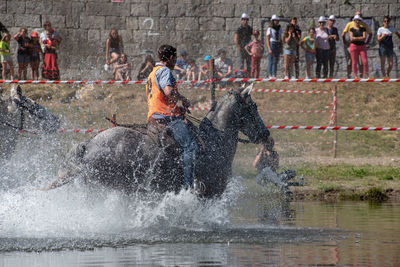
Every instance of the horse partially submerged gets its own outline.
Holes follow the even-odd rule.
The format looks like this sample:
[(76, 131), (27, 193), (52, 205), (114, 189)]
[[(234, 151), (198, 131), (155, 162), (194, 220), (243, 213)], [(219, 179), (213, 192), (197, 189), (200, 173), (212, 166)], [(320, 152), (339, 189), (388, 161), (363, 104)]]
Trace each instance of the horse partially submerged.
[[(162, 147), (150, 136), (137, 129), (122, 127), (115, 127), (102, 132), (86, 142), (76, 145), (68, 154), (64, 163), (59, 171), (59, 180), (53, 183), (50, 188), (56, 187), (67, 182), (76, 175), (81, 175), (85, 181), (99, 183), (106, 186), (130, 192), (138, 190), (162, 192), (171, 191), (179, 191), (183, 186), (183, 168), (182, 149), (175, 145)], [(196, 163), (196, 173), (197, 185), (201, 185), (201, 195), (208, 197), (218, 196), (224, 192), (229, 178), (232, 173), (232, 164), (237, 147), (239, 130), (245, 134), (252, 143), (265, 142), (269, 136), (269, 132), (258, 113), (256, 104), (252, 100), (250, 94), (253, 85), (226, 93), (200, 123), (198, 130), (199, 139), (201, 144), (201, 151)]]

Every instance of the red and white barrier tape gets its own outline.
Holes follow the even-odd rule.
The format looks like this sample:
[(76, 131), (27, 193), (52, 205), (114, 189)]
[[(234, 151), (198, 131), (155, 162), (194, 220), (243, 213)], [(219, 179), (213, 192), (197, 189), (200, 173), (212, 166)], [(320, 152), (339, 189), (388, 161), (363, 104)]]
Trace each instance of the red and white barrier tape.
[(329, 110), (272, 110), (268, 111), (265, 112), (269, 113), (280, 113), (284, 114), (295, 113), (303, 113), (307, 114), (320, 113), (326, 113), (331, 111)]
[[(226, 78), (222, 79), (214, 79), (215, 82), (321, 82), (325, 83), (330, 82), (400, 82), (400, 79), (283, 79), (245, 78)], [(100, 84), (104, 85), (117, 84), (126, 84), (130, 85), (135, 84), (143, 84), (147, 81), (84, 81), (86, 80), (78, 81), (72, 81), (74, 80), (66, 81), (28, 80), (0, 80), (0, 83), (7, 84)], [(202, 80), (200, 81), (177, 81), (177, 83), (190, 84), (208, 84), (214, 82), (211, 80)]]
[(330, 130), (337, 131), (341, 130), (348, 131), (399, 131), (400, 133), (400, 128), (390, 127), (356, 127), (336, 126), (289, 126), (283, 125), (285, 126), (266, 125), (267, 128), (272, 129), (280, 129), (301, 130)]
[(210, 109), (210, 107), (205, 106), (203, 107), (190, 107), (189, 110), (194, 111), (209, 111)]
[(327, 141), (328, 142), (275, 142), (275, 144), (280, 145), (323, 145), (332, 144), (332, 140), (331, 142)]
[[(327, 91), (307, 90), (291, 90), (273, 89), (253, 89), (252, 92), (272, 93), (291, 93), (310, 94), (327, 94), (331, 92)], [(211, 90), (207, 87), (203, 87), (187, 86), (181, 86), (181, 88), (188, 89), (208, 90)], [(215, 88), (216, 91), (230, 91), (234, 88)]]

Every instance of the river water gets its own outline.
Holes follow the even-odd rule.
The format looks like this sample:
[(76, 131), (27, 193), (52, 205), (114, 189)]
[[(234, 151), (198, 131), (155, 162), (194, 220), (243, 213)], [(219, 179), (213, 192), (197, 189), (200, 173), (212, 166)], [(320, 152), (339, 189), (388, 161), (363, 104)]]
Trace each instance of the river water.
[(335, 203), (313, 202), (287, 202), (276, 197), (272, 189), (265, 189), (267, 193), (272, 192), (271, 196), (248, 194), (240, 177), (232, 178), (224, 195), (218, 200), (200, 201), (189, 192), (183, 191), (178, 194), (169, 194), (162, 196), (122, 196), (119, 192), (100, 189), (89, 189), (78, 181), (55, 190), (44, 192), (37, 189), (52, 181), (62, 157), (58, 156), (59, 145), (50, 146), (44, 142), (30, 149), (39, 153), (20, 150), (13, 159), (1, 164), (0, 171), (0, 266), (207, 266), (400, 266), (400, 203), (373, 204), (366, 202), (341, 202)]

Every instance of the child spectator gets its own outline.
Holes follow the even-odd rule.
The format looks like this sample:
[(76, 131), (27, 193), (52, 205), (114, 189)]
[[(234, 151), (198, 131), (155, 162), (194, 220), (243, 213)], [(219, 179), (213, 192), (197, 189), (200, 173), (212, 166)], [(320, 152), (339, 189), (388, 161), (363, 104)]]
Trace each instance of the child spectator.
[(34, 81), (39, 79), (39, 71), (40, 57), (43, 53), (42, 52), (41, 45), (39, 41), (39, 37), (38, 33), (34, 32), (31, 35), (31, 58), (30, 62), (31, 70), (31, 77)]
[(206, 80), (210, 78), (209, 61), (212, 58), (209, 56), (205, 56), (204, 59), (204, 63), (200, 68), (198, 80), (202, 80), (202, 79)]
[(352, 69), (354, 78), (358, 80), (358, 73), (357, 68), (359, 55), (363, 63), (363, 68), (364, 78), (368, 78), (368, 63), (366, 43), (365, 44), (366, 38), (366, 28), (361, 26), (362, 19), (359, 15), (355, 15), (353, 19), (355, 23), (350, 29), (349, 33), (350, 39), (350, 44), (349, 51), (351, 56), (352, 62)]
[(188, 67), (186, 71), (187, 72), (186, 77), (187, 80), (190, 81), (195, 81), (197, 76), (198, 76), (199, 70), (198, 66), (196, 64), (195, 60), (191, 59), (189, 60), (188, 61)]
[(117, 30), (112, 28), (106, 41), (106, 63), (104, 67), (107, 72), (109, 70), (109, 66), (117, 61), (121, 53), (123, 53), (123, 41), (122, 36), (119, 35)]
[(49, 30), (52, 34), (52, 38), (56, 40), (59, 46), (60, 44), (62, 39), (58, 33), (52, 26), (50, 21), (45, 21), (43, 25), (44, 30), (40, 35), (40, 42), (43, 53), (45, 48), (43, 43), (47, 38), (47, 36), (46, 31)]
[(10, 68), (11, 78), (12, 81), (14, 78), (14, 72), (13, 61), (10, 52), (10, 42), (11, 36), (9, 33), (5, 33), (0, 42), (0, 60), (2, 67), (2, 79), (6, 80), (7, 64), (8, 64)]
[(130, 81), (131, 79), (130, 74), (131, 68), (131, 64), (129, 63), (126, 55), (122, 53), (120, 56), (119, 60), (114, 64), (114, 70), (113, 72), (115, 76), (115, 80), (122, 81)]
[(42, 71), (42, 76), (44, 79), (55, 80), (59, 80), (60, 75), (57, 63), (57, 57), (56, 50), (58, 50), (58, 41), (54, 38), (52, 38), (52, 31), (47, 29), (46, 34), (46, 38), (43, 42), (45, 50), (44, 53), (44, 57)]
[(285, 79), (290, 79), (288, 78), (294, 79), (294, 73), (293, 68), (296, 57), (296, 51), (298, 43), (299, 43), (298, 36), (295, 32), (295, 26), (292, 24), (288, 24), (285, 31), (283, 38), (284, 60), (284, 71)]
[(326, 24), (326, 19), (323, 15), (318, 19), (319, 26), (316, 30), (316, 42), (317, 46), (316, 51), (316, 57), (317, 61), (316, 70), (316, 77), (319, 78), (321, 77), (321, 69), (323, 69), (323, 78), (327, 78), (328, 74), (329, 55), (330, 49), (328, 30), (325, 26)]
[(315, 30), (314, 28), (310, 28), (308, 32), (309, 35), (304, 38), (301, 42), (301, 48), (305, 50), (306, 68), (306, 79), (309, 79), (313, 77), (312, 73), (311, 75), (312, 66), (315, 60), (316, 50), (317, 47), (315, 39)]
[(155, 65), (155, 61), (152, 55), (147, 55), (143, 64), (142, 64), (139, 72), (137, 78), (139, 81), (147, 79), (149, 75), (152, 71)]
[[(299, 55), (300, 54), (299, 51), (300, 41), (297, 46), (296, 47), (296, 58), (294, 63), (295, 75), (296, 79), (300, 78), (299, 77), (299, 64), (300, 60)], [(302, 34), (302, 32), (300, 28), (297, 23), (298, 21), (297, 17), (292, 17), (290, 23), (291, 24), (295, 27), (295, 33), (299, 41), (301, 40)]]
[(187, 59), (187, 53), (185, 50), (181, 50), (183, 51), (180, 51), (180, 57), (176, 62), (174, 69), (175, 70), (177, 71), (177, 77), (178, 79), (182, 79), (185, 77), (187, 69), (189, 65)]
[(228, 78), (232, 76), (233, 70), (233, 64), (231, 59), (227, 58), (226, 51), (223, 49), (219, 49), (218, 52), (218, 56), (219, 56), (215, 61), (215, 69), (217, 76), (217, 78)]
[(253, 78), (259, 78), (260, 68), (261, 59), (265, 49), (262, 43), (259, 39), (260, 34), (258, 30), (254, 30), (253, 33), (254, 38), (253, 41), (248, 44), (245, 48), (247, 52), (251, 57), (251, 68), (250, 77)]
[(267, 71), (270, 79), (271, 78), (276, 78), (277, 68), (278, 63), (280, 54), (281, 54), (282, 50), (281, 36), (282, 32), (281, 26), (279, 24), (279, 18), (276, 14), (271, 17), (271, 23), (268, 28), (267, 31), (266, 36), (267, 34), (266, 40), (268, 51), (268, 62)]
[[(393, 58), (394, 54), (393, 47), (393, 42), (392, 35), (395, 34), (400, 38), (400, 35), (398, 31), (396, 31), (394, 27), (389, 25), (391, 19), (387, 16), (385, 16), (383, 20), (383, 26), (378, 29), (377, 35), (377, 39), (379, 43), (379, 54), (381, 62), (381, 68), (382, 76), (385, 77), (389, 78), (390, 77), (390, 73), (392, 69), (393, 63)], [(388, 63), (388, 67), (386, 72), (385, 70), (385, 63), (387, 57)]]
[(18, 70), (18, 78), (21, 79), (26, 80), (27, 78), (27, 67), (30, 62), (30, 39), (27, 34), (28, 34), (28, 32), (26, 28), (21, 28), (19, 32), (18, 33), (14, 35), (14, 39), (18, 42), (19, 47), (18, 45), (17, 59), (19, 67)]

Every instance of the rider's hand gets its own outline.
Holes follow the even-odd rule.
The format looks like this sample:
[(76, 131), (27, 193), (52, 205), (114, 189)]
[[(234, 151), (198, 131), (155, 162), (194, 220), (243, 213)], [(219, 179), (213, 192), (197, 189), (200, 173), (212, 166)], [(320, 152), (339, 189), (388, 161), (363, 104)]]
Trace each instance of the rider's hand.
[(183, 98), (182, 100), (182, 104), (185, 109), (188, 109), (190, 106), (190, 102), (187, 98)]

